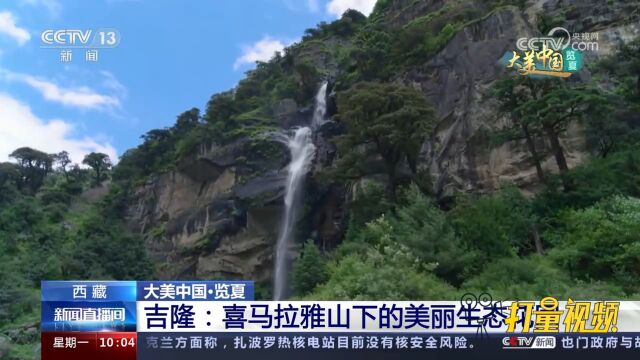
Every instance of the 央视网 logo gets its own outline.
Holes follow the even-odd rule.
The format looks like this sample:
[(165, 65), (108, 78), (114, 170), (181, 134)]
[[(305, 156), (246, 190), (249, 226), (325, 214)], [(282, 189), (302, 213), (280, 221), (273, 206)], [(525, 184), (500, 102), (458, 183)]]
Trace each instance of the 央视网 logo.
[(510, 69), (515, 70), (517, 74), (524, 76), (553, 77), (566, 78), (581, 70), (583, 66), (583, 51), (598, 51), (598, 33), (576, 33), (572, 34), (566, 29), (562, 27), (557, 27), (550, 30), (546, 37), (519, 38), (516, 44), (517, 50), (506, 52), (500, 60), (501, 64)]

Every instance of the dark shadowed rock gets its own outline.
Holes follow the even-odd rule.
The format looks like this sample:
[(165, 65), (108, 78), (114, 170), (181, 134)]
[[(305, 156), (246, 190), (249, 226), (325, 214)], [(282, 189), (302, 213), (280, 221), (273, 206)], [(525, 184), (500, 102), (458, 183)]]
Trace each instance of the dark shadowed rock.
[(314, 109), (308, 107), (300, 109), (294, 99), (284, 99), (277, 102), (273, 107), (274, 117), (281, 128), (286, 129), (294, 127), (303, 126), (308, 122), (310, 114)]
[(248, 200), (263, 199), (262, 203), (268, 203), (276, 200), (282, 198), (284, 190), (286, 178), (286, 174), (278, 174), (274, 174), (252, 179), (245, 184), (236, 188), (235, 193), (240, 200)]
[(225, 146), (219, 147), (216, 146), (206, 147), (201, 146), (197, 152), (182, 159), (177, 166), (179, 171), (196, 181), (203, 182), (212, 181), (216, 179), (229, 167), (235, 164), (238, 158), (244, 154), (244, 145), (245, 141), (241, 140)]

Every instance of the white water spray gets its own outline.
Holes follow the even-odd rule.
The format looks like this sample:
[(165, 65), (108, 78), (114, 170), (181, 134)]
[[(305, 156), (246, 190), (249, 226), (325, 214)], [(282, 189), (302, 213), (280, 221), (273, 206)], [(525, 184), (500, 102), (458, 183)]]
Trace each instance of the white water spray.
[(311, 125), (314, 130), (320, 126), (326, 121), (325, 116), (326, 118), (326, 94), (328, 83), (324, 82), (316, 95), (315, 100), (315, 107)]
[(290, 151), (291, 160), (287, 168), (287, 177), (284, 201), (284, 212), (276, 247), (275, 262), (274, 300), (282, 300), (286, 295), (288, 280), (289, 246), (292, 242), (292, 236), (299, 208), (301, 204), (300, 191), (304, 183), (305, 176), (309, 170), (312, 161), (315, 155), (315, 147), (312, 141), (312, 130), (323, 123), (326, 112), (326, 94), (327, 84), (323, 83), (316, 97), (316, 102), (311, 127), (303, 127), (296, 129), (292, 136), (278, 135), (277, 140), (286, 144)]

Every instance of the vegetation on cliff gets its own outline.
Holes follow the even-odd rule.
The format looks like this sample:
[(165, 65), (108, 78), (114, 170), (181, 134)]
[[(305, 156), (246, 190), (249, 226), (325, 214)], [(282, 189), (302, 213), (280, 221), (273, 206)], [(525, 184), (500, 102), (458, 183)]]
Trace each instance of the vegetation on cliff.
[[(68, 154), (46, 154), (30, 148), (20, 148), (12, 154), (20, 160), (16, 163), (0, 163), (0, 331), (27, 324), (35, 324), (39, 321), (40, 281), (44, 279), (143, 279), (152, 276), (152, 268), (139, 235), (130, 233), (124, 223), (125, 192), (117, 185), (113, 185), (107, 195), (98, 200), (92, 198), (92, 192), (106, 192), (106, 186), (94, 183), (108, 174), (108, 157), (103, 154), (89, 154), (85, 160), (97, 170), (91, 170), (75, 166), (69, 169)], [(39, 339), (21, 339), (27, 342)]]
[[(502, 109), (512, 121), (510, 126), (495, 133), (497, 137), (510, 136), (509, 140), (529, 137), (529, 155), (533, 163), (539, 165), (534, 145), (546, 140), (557, 162), (558, 173), (544, 173), (541, 166), (536, 166), (542, 190), (536, 196), (525, 198), (515, 187), (505, 184), (500, 192), (492, 194), (461, 194), (443, 209), (415, 185), (405, 187), (405, 194), (397, 199), (380, 190), (381, 183), (371, 183), (359, 194), (350, 211), (351, 221), (343, 242), (331, 255), (326, 270), (330, 277), (311, 291), (300, 291), (299, 295), (309, 299), (422, 298), (446, 298), (453, 291), (488, 291), (498, 298), (535, 298), (546, 295), (592, 299), (605, 297), (636, 298), (640, 297), (640, 284), (631, 279), (640, 271), (637, 228), (640, 224), (640, 179), (638, 150), (640, 143), (636, 121), (640, 93), (628, 85), (637, 82), (637, 72), (629, 72), (629, 67), (638, 59), (638, 40), (620, 48), (624, 64), (618, 68), (609, 66), (606, 58), (595, 70), (596, 77), (606, 75), (614, 85), (607, 88), (596, 81), (580, 85), (508, 78), (493, 85)], [(592, 160), (572, 169), (568, 168), (560, 139), (570, 123), (582, 123), (590, 140)], [(347, 110), (352, 117), (364, 116), (367, 111), (354, 105)], [(347, 132), (363, 133), (362, 129), (347, 128)], [(418, 279), (430, 284), (421, 290)], [(297, 271), (320, 271), (300, 266)], [(397, 263), (392, 260), (401, 255), (405, 257)], [(416, 287), (406, 288), (408, 280)], [(357, 164), (363, 160), (355, 158), (352, 163)], [(382, 286), (366, 286), (375, 283)]]

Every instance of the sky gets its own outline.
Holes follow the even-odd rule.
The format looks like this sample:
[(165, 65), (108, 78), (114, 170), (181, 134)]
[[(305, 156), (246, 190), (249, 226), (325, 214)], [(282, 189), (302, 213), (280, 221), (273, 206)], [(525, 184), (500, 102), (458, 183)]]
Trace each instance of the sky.
[[(333, 21), (350, 7), (369, 15), (376, 0), (35, 0), (0, 0), (0, 162), (10, 160), (8, 155), (18, 147), (27, 146), (49, 153), (68, 151), (73, 161), (80, 164), (85, 154), (96, 151), (106, 153), (114, 160), (128, 149), (139, 144), (141, 135), (152, 129), (171, 126), (179, 113), (194, 107), (203, 109), (211, 95), (234, 87), (254, 65), (256, 60), (267, 61), (278, 51), (301, 38), (304, 31), (322, 21)], [(99, 29), (115, 29), (120, 37), (116, 47), (97, 50), (97, 59), (87, 61), (86, 49), (66, 47), (62, 48), (43, 48), (42, 35), (44, 31), (62, 29), (92, 30), (92, 36), (98, 36)], [(71, 50), (71, 58), (61, 62), (62, 51)]]

